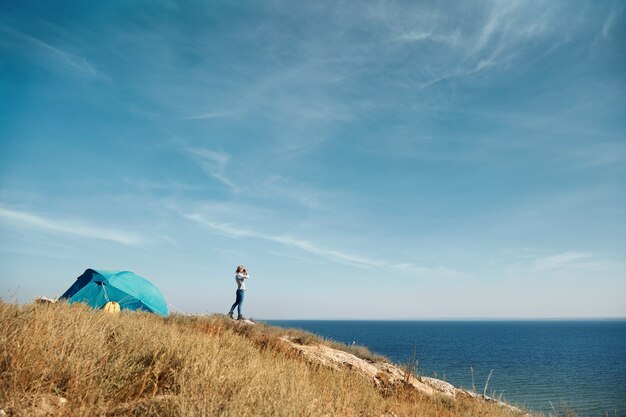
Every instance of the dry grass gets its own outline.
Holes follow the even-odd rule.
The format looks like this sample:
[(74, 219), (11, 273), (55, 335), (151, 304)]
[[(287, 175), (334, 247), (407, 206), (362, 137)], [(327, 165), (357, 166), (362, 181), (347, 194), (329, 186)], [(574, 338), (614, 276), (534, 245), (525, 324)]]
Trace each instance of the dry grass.
[[(481, 416), (488, 417), (517, 415), (493, 404), (484, 404), (470, 399), (454, 401), (446, 398), (427, 397), (402, 387), (382, 392), (361, 376), (348, 370), (334, 370), (309, 364), (293, 353), (279, 340), (285, 330), (263, 325), (241, 326), (220, 316), (202, 317), (175, 315), (167, 319), (150, 314), (124, 312), (118, 317), (89, 309), (85, 306), (63, 304), (17, 306), (0, 302), (0, 408), (10, 415), (131, 416), (135, 415), (172, 416), (393, 416)], [(291, 337), (303, 337), (303, 342), (318, 342), (305, 332), (291, 331)], [(61, 397), (68, 399), (65, 404), (58, 404)]]
[[(238, 333), (256, 341), (262, 341), (268, 338), (275, 338), (287, 335), (294, 342), (303, 345), (321, 344), (350, 353), (360, 358), (373, 362), (389, 362), (389, 359), (384, 356), (376, 354), (370, 351), (366, 347), (357, 345), (349, 345), (319, 336), (301, 329), (291, 328), (283, 328), (267, 325), (261, 322), (254, 326), (240, 326), (235, 322), (221, 315), (215, 315), (210, 318), (215, 321), (221, 321), (223, 326), (227, 327)], [(175, 320), (189, 320), (189, 316), (174, 315)]]

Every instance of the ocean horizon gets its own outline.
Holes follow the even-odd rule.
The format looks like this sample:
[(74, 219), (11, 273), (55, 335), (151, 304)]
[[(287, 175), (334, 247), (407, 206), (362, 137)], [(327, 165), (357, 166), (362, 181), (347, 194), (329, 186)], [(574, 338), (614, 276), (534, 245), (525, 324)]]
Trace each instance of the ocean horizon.
[(581, 417), (612, 416), (626, 415), (626, 318), (542, 319), (470, 319), (375, 320), (264, 320), (269, 324), (285, 327), (299, 328), (339, 342), (362, 345), (398, 364), (405, 364), (412, 360), (414, 350), (419, 374), (443, 379), (456, 386), (475, 390), (536, 412), (551, 413), (572, 410)]
[(415, 322), (443, 321), (452, 322), (479, 321), (487, 322), (491, 321), (520, 322), (547, 321), (563, 322), (578, 321), (582, 322), (589, 321), (626, 321), (626, 317), (568, 317), (564, 318), (558, 317), (520, 318), (484, 318), (478, 317), (474, 318), (470, 317), (443, 317), (441, 318), (436, 317), (432, 318), (292, 318), (288, 319), (276, 318), (255, 318), (255, 320), (268, 323), (273, 322), (297, 322), (320, 321), (339, 321), (362, 322), (404, 322), (408, 321)]

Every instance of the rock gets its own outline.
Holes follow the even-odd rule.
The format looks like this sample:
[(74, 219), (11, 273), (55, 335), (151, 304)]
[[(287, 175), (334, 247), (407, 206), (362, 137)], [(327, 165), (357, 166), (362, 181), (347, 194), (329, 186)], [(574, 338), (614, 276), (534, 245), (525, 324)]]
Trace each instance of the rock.
[(44, 296), (38, 296), (34, 301), (35, 303), (44, 304), (49, 304), (56, 303), (57, 301), (56, 299), (52, 299)]
[(235, 320), (235, 322), (239, 325), (256, 325), (256, 323), (248, 319), (243, 319), (241, 320)]
[(318, 363), (329, 367), (337, 369), (341, 366), (346, 366), (370, 378), (374, 378), (379, 371), (377, 367), (372, 364), (349, 353), (318, 344), (312, 345), (300, 345), (293, 342), (286, 336), (282, 339), (298, 350), (308, 359), (312, 362)]
[(434, 378), (428, 377), (422, 377), (421, 380), (431, 387), (439, 392), (449, 396), (456, 396), (459, 390), (451, 384), (445, 381)]
[[(430, 396), (438, 394), (453, 398), (460, 396), (468, 396), (484, 402), (493, 402), (513, 412), (522, 413), (522, 410), (504, 402), (466, 390), (457, 388), (445, 381), (429, 377), (416, 377), (412, 375), (407, 376), (406, 371), (393, 364), (384, 362), (371, 362), (360, 358), (350, 353), (319, 344), (307, 345), (296, 343), (287, 335), (280, 338), (291, 347), (305, 357), (308, 361), (336, 369), (346, 367), (362, 375), (373, 382), (377, 387), (399, 384), (408, 384), (418, 391)], [(528, 413), (524, 415), (531, 417)]]
[(435, 394), (435, 389), (427, 384), (412, 376), (407, 377), (405, 372), (393, 364), (382, 362), (371, 363), (350, 353), (323, 345), (302, 345), (292, 342), (288, 335), (281, 338), (293, 348), (298, 351), (310, 361), (316, 363), (333, 368), (347, 367), (371, 380), (375, 385), (379, 386), (385, 384), (398, 384), (407, 383), (416, 389), (428, 395)]

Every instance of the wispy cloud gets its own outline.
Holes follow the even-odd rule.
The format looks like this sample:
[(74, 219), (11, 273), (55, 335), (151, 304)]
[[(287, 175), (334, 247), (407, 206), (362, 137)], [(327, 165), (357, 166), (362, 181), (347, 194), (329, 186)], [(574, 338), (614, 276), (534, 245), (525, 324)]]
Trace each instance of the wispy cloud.
[[(420, 65), (423, 70), (422, 80), (417, 82), (417, 87), (422, 90), (446, 80), (467, 77), (505, 66), (519, 55), (522, 49), (528, 47), (529, 41), (536, 40), (550, 33), (547, 23), (551, 10), (547, 8), (537, 10), (525, 7), (524, 3), (514, 2), (494, 2), (482, 12), (487, 18), (474, 30), (466, 28), (450, 30), (447, 20), (435, 15), (430, 22), (416, 22), (417, 27), (426, 26), (426, 30), (421, 29), (405, 30), (399, 35), (394, 34), (392, 38), (395, 42), (407, 43), (407, 47), (420, 48), (409, 44), (438, 43), (438, 50), (431, 58)], [(481, 21), (480, 14), (475, 20)]]
[(231, 110), (219, 110), (217, 111), (212, 111), (190, 115), (182, 117), (181, 116), (181, 120), (191, 120), (212, 119), (216, 119), (229, 118), (237, 116), (243, 113), (241, 111), (235, 110), (229, 111)]
[(570, 271), (574, 270), (582, 272), (617, 271), (624, 271), (624, 264), (607, 258), (601, 255), (587, 252), (564, 252), (559, 254), (538, 258), (533, 261), (533, 269), (540, 272), (561, 270), (564, 271)]
[(594, 255), (587, 253), (569, 252), (565, 252), (560, 254), (543, 257), (535, 260), (533, 263), (535, 269), (540, 271), (553, 270), (559, 268), (563, 268), (571, 265), (578, 262), (578, 261), (591, 258)]
[(244, 173), (229, 173), (231, 157), (228, 153), (204, 147), (193, 147), (181, 141), (175, 141), (174, 145), (200, 166), (205, 172), (237, 193), (249, 192), (249, 195), (259, 200), (278, 202), (282, 204), (296, 204), (311, 210), (321, 210), (326, 208), (326, 204), (322, 200), (322, 192), (304, 182), (296, 180), (288, 176), (275, 173), (272, 165), (269, 171), (267, 163), (254, 165), (254, 175), (250, 174), (250, 168)]
[(472, 55), (484, 49), (501, 30), (503, 26), (506, 22), (505, 17), (513, 11), (515, 4), (514, 2), (503, 2), (501, 3), (495, 3), (490, 11), (490, 15), (486, 22), (482, 27), (479, 35), (468, 55)]
[(24, 54), (37, 63), (41, 64), (52, 63), (63, 70), (68, 70), (80, 75), (92, 78), (102, 77), (109, 79), (101, 72), (88, 60), (82, 56), (46, 42), (34, 36), (14, 29), (6, 25), (0, 25), (0, 33), (4, 33), (10, 37), (20, 49), (20, 53)]
[(410, 263), (397, 263), (384, 260), (365, 257), (338, 250), (325, 248), (311, 241), (287, 235), (269, 234), (239, 227), (229, 223), (221, 223), (206, 219), (202, 215), (196, 213), (192, 214), (183, 214), (184, 217), (223, 235), (235, 238), (253, 238), (280, 244), (290, 248), (294, 248), (313, 255), (319, 256), (330, 261), (361, 268), (394, 270), (398, 271), (409, 272), (415, 275), (426, 278), (439, 277), (466, 277), (466, 274), (444, 266), (428, 267), (423, 267)]
[(394, 39), (397, 42), (425, 42), (429, 41), (431, 42), (447, 44), (453, 46), (458, 45), (461, 41), (460, 33), (456, 32), (449, 34), (434, 33), (433, 31), (424, 32), (422, 31), (411, 31), (403, 33)]
[(228, 154), (206, 148), (195, 148), (187, 146), (185, 148), (186, 153), (192, 157), (202, 168), (208, 174), (215, 179), (221, 182), (236, 192), (239, 188), (229, 179), (226, 173), (226, 168), (230, 158)]
[(601, 36), (605, 39), (609, 37), (611, 31), (615, 25), (617, 18), (617, 12), (614, 7), (607, 17), (602, 27), (601, 32)]
[(136, 245), (144, 243), (144, 239), (134, 234), (111, 229), (85, 225), (78, 222), (71, 222), (46, 218), (27, 212), (11, 210), (0, 206), (0, 220), (4, 221), (12, 226), (27, 228), (66, 235), (70, 235), (94, 239), (110, 241), (127, 245)]
[(482, 59), (470, 66), (459, 67), (451, 71), (442, 72), (442, 75), (432, 78), (418, 84), (417, 88), (421, 90), (429, 87), (442, 81), (457, 78), (466, 77), (477, 73), (495, 65), (495, 55)]
[(185, 214), (184, 217), (226, 236), (237, 238), (254, 238), (281, 244), (289, 247), (296, 248), (309, 253), (325, 257), (334, 261), (355, 266), (370, 268), (382, 266), (380, 262), (357, 256), (339, 251), (326, 249), (306, 240), (296, 238), (286, 235), (276, 235), (259, 232), (235, 226), (229, 223), (221, 223), (208, 220), (199, 214)]
[(507, 266), (505, 268), (506, 273), (513, 276), (518, 276), (522, 275), (529, 276), (547, 274), (552, 277), (562, 276), (564, 274), (571, 276), (577, 274), (585, 275), (590, 273), (607, 274), (611, 275), (616, 273), (623, 274), (624, 268), (624, 263), (610, 258), (600, 253), (567, 251), (546, 256), (545, 251), (535, 249), (525, 248), (512, 250), (505, 258), (504, 262)]

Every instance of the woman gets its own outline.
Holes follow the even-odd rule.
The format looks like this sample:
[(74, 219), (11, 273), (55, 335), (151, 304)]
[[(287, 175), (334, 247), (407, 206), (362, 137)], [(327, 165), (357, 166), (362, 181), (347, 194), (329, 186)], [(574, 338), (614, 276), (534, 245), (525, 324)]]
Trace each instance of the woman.
[(245, 290), (246, 290), (244, 281), (249, 278), (248, 273), (245, 267), (240, 265), (236, 269), (236, 273), (235, 278), (238, 288), (236, 292), (236, 299), (229, 312), (228, 315), (232, 320), (233, 316), (233, 312), (236, 306), (238, 309), (238, 315), (237, 320), (243, 320), (244, 318), (241, 313)]

